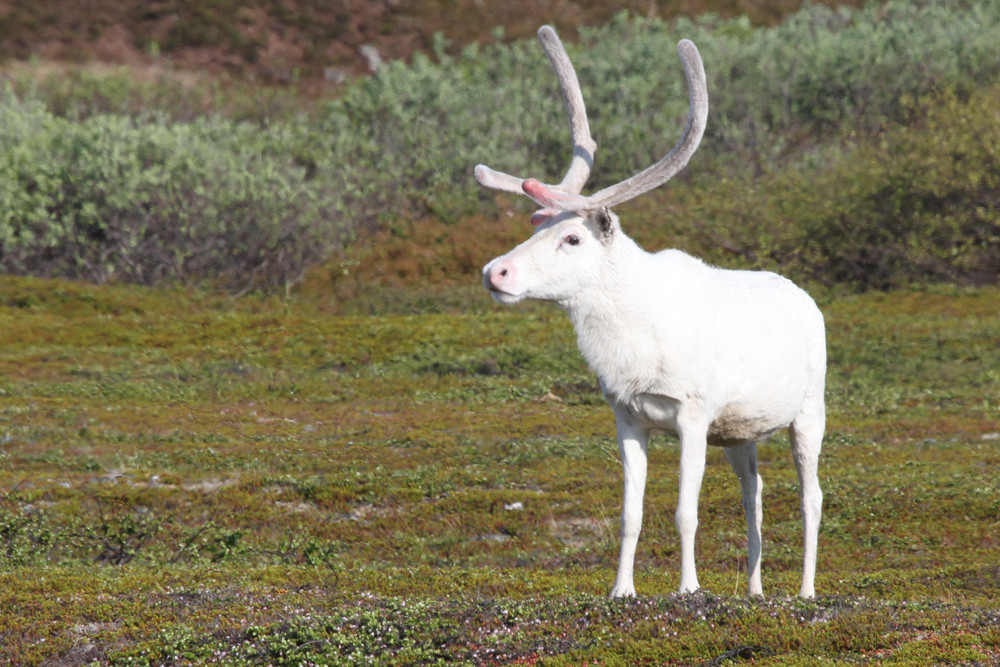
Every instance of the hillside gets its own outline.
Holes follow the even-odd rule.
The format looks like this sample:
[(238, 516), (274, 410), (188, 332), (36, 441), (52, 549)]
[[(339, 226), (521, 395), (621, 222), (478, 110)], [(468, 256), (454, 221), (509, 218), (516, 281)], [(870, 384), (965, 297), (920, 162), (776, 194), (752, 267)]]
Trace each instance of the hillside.
[[(179, 70), (211, 71), (269, 83), (322, 80), (367, 73), (369, 63), (361, 47), (373, 46), (383, 59), (407, 59), (415, 52), (432, 53), (436, 31), (445, 35), (453, 54), (470, 42), (494, 42), (494, 28), (503, 27), (502, 39), (507, 42), (531, 36), (541, 23), (552, 23), (570, 39), (579, 25), (601, 26), (620, 10), (663, 19), (714, 12), (725, 18), (746, 15), (752, 23), (772, 25), (802, 5), (802, 0), (556, 0), (423, 0), (415, 2), (354, 0), (270, 0), (249, 6), (235, 0), (111, 0), (35, 2), (4, 0), (0, 2), (0, 63), (30, 59), (75, 65), (101, 63), (146, 66), (160, 60)], [(860, 0), (827, 0), (826, 4), (860, 6)]]
[[(275, 33), (288, 43), (319, 42), (320, 26), (309, 13), (260, 9), (257, 17), (224, 4), (124, 6), (117, 24), (96, 0), (86, 15), (6, 5), (2, 43), (35, 44), (37, 58), (7, 63), (8, 84), (0, 93), (0, 196), (0, 268), (9, 274), (81, 279), (98, 283), (195, 284), (235, 291), (280, 291), (311, 282), (317, 294), (336, 294), (341, 313), (352, 300), (371, 313), (375, 288), (474, 285), (481, 264), (523, 235), (518, 227), (496, 222), (528, 214), (526, 202), (485, 192), (475, 184), (471, 166), (481, 163), (546, 180), (565, 170), (565, 116), (548, 62), (533, 39), (464, 46), (459, 20), (475, 13), (421, 10), (424, 19), (397, 30), (403, 5), (387, 5), (383, 36), (399, 40), (401, 61), (335, 87), (294, 48), (283, 77), (265, 73)], [(642, 16), (620, 12), (602, 26), (563, 30), (587, 103), (592, 132), (600, 147), (588, 188), (601, 188), (621, 180), (670, 150), (686, 112), (686, 93), (673, 52), (681, 36), (696, 41), (709, 71), (710, 115), (706, 134), (691, 166), (673, 183), (619, 209), (630, 235), (647, 248), (677, 247), (722, 266), (778, 270), (793, 279), (837, 290), (889, 289), (916, 283), (991, 284), (1000, 273), (1000, 122), (995, 122), (1000, 94), (1000, 65), (995, 56), (1000, 7), (988, 0), (907, 2), (892, 0), (855, 9), (810, 4), (773, 26), (710, 15), (667, 21), (654, 15), (713, 6), (651, 5)], [(94, 49), (76, 52), (79, 65), (62, 61), (76, 38)], [(429, 56), (425, 42), (401, 38), (437, 28)], [(358, 44), (368, 33), (343, 29), (343, 44)], [(117, 30), (122, 48), (97, 50)], [(524, 21), (531, 29), (549, 18), (543, 11)], [(133, 53), (136, 65), (105, 64)]]

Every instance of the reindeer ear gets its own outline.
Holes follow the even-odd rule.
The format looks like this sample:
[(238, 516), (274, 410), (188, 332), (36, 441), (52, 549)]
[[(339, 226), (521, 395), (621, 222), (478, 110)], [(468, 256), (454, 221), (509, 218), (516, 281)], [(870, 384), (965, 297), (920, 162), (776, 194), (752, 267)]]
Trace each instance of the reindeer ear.
[(597, 222), (603, 238), (607, 240), (612, 236), (614, 229), (613, 219), (610, 210), (606, 207), (601, 207), (594, 215), (595, 220)]

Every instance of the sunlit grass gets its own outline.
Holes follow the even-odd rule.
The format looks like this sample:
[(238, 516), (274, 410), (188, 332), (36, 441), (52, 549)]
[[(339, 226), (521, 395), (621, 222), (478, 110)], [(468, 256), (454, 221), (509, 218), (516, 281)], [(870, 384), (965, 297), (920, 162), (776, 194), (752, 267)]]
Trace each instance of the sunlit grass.
[(653, 439), (644, 531), (637, 559), (638, 601), (607, 602), (616, 557), (621, 480), (612, 420), (561, 313), (549, 308), (333, 317), (307, 299), (222, 298), (199, 293), (2, 278), (0, 293), (0, 658), (21, 665), (47, 660), (106, 664), (507, 663), (699, 664), (745, 646), (757, 664), (995, 662), (999, 659), (997, 622), (1000, 431), (1000, 290), (933, 289), (830, 299), (824, 306), (830, 338), (829, 421), (821, 469), (825, 501), (816, 602), (795, 602), (801, 555), (796, 481), (783, 436), (761, 446), (765, 515), (764, 602), (745, 602), (745, 539), (737, 486), (720, 451), (711, 450), (701, 502), (698, 560), (705, 595), (677, 598), (678, 544), (673, 522), (677, 475), (677, 444), (662, 436)]

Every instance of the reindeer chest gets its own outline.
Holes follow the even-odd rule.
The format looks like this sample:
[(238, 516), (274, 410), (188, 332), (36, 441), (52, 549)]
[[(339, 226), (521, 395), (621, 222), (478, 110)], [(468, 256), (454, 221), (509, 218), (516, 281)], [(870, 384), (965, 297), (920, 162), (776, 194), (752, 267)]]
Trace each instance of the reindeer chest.
[(661, 350), (649, 339), (629, 340), (614, 336), (580, 336), (579, 345), (581, 352), (594, 372), (598, 375), (603, 389), (606, 394), (623, 397), (662, 391), (662, 380), (670, 377)]
[[(681, 396), (690, 395), (690, 387), (682, 386), (687, 362), (683, 350), (692, 346), (685, 340), (665, 335), (649, 322), (642, 322), (637, 318), (617, 317), (578, 318), (574, 321), (579, 349), (591, 368), (598, 376), (605, 393), (628, 401), (639, 395)], [(651, 406), (650, 415), (656, 414), (658, 410)]]

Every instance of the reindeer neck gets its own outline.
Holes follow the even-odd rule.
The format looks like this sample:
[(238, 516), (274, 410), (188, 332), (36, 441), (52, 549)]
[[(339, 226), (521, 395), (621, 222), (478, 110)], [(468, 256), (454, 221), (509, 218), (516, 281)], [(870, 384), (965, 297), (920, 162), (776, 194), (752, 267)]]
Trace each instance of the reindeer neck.
[(610, 248), (602, 266), (593, 268), (598, 272), (595, 281), (562, 305), (579, 333), (583, 329), (606, 330), (610, 334), (622, 327), (623, 323), (639, 324), (635, 318), (644, 318), (647, 314), (641, 303), (642, 281), (650, 279), (642, 269), (653, 257), (632, 240), (620, 232), (618, 237)]
[[(656, 370), (663, 367), (664, 348), (660, 346), (664, 333), (660, 314), (650, 312), (648, 303), (643, 298), (649, 294), (649, 281), (660, 277), (652, 269), (654, 258), (626, 237), (615, 240), (620, 245), (601, 270), (600, 280), (563, 305), (575, 328), (580, 350), (590, 366), (597, 373), (606, 392), (620, 397), (652, 390), (657, 381)], [(660, 303), (669, 311), (669, 298)], [(663, 286), (664, 293), (670, 288)]]

